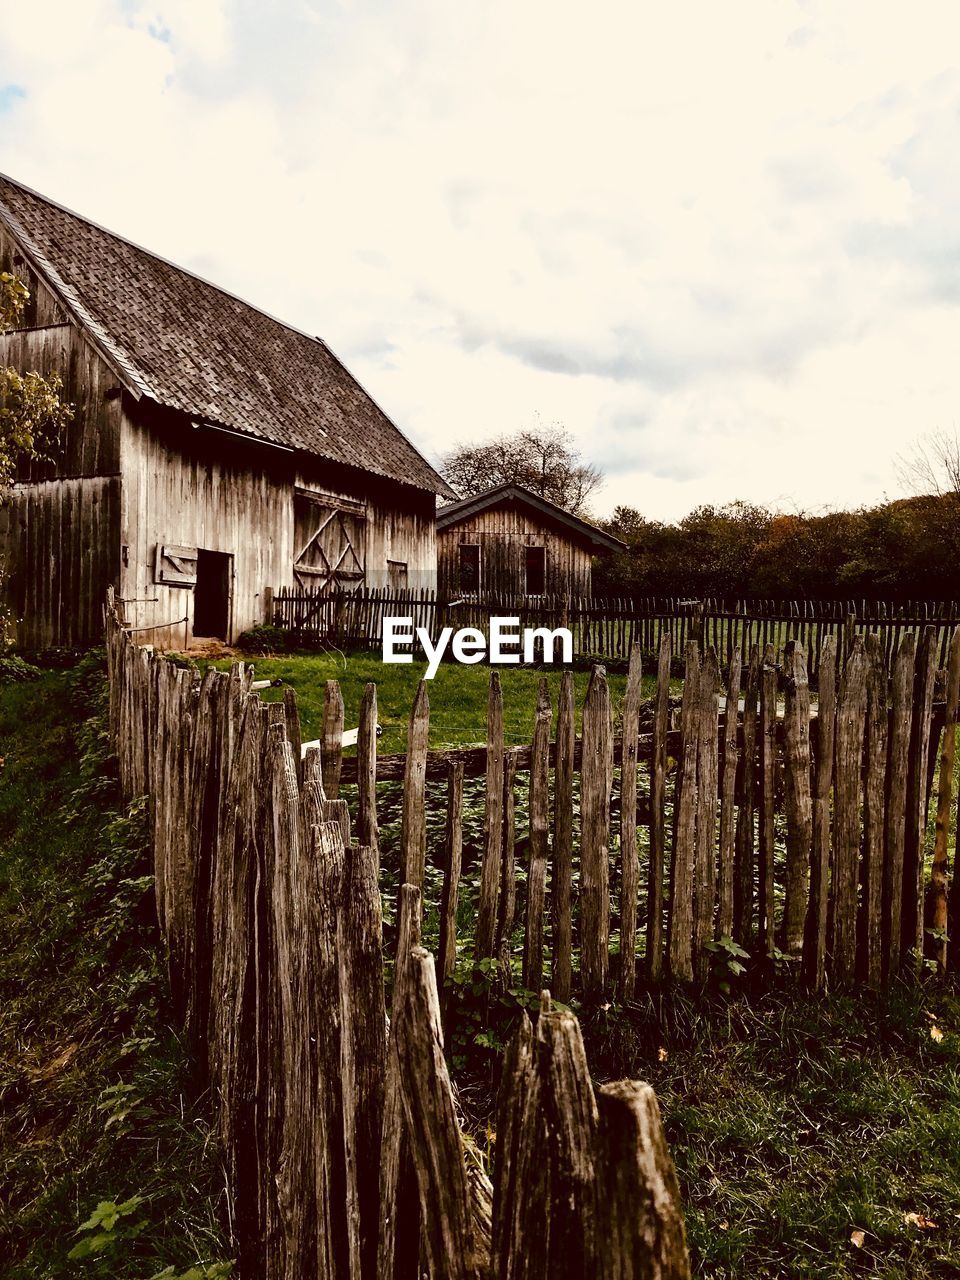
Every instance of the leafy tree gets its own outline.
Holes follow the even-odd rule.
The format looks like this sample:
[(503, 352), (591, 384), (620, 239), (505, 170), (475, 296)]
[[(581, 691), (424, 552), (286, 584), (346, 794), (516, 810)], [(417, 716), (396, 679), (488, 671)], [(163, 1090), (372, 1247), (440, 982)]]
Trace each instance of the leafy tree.
[[(9, 489), (22, 460), (47, 457), (72, 415), (72, 408), (61, 400), (62, 382), (56, 372), (45, 378), (35, 371), (22, 372), (12, 367), (0, 365), (0, 493)], [(17, 326), (30, 297), (26, 287), (15, 275), (0, 271), (0, 335)]]
[(590, 496), (602, 485), (603, 477), (597, 468), (584, 462), (569, 433), (559, 423), (523, 430), (511, 435), (503, 435), (478, 444), (460, 444), (441, 457), (439, 467), (442, 475), (462, 497), (471, 497), (503, 483), (521, 485), (572, 514), (583, 516)]

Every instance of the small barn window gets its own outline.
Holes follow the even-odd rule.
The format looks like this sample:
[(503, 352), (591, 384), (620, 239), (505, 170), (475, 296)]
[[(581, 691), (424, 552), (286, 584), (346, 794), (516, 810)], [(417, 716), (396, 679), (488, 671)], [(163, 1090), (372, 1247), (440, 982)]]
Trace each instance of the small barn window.
[(408, 584), (408, 567), (406, 562), (402, 562), (395, 560), (387, 560), (387, 573), (389, 586), (396, 589), (405, 589)]
[(545, 590), (545, 547), (526, 547), (526, 595), (542, 595)]
[(460, 544), (459, 549), (459, 589), (464, 592), (478, 592), (480, 585), (480, 546), (475, 544)]

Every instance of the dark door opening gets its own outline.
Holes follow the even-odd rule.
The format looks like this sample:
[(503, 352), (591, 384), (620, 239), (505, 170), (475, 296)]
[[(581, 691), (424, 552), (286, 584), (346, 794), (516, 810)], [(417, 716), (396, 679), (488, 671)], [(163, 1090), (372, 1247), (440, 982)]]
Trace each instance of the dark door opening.
[(229, 639), (231, 591), (231, 564), (232, 558), (229, 554), (198, 549), (196, 585), (194, 595), (194, 613), (193, 632), (195, 636), (217, 638), (225, 641)]
[(525, 557), (526, 585), (526, 595), (542, 595), (545, 590), (545, 548), (527, 546)]
[(459, 588), (461, 592), (471, 593), (480, 591), (480, 546), (476, 544), (460, 544), (459, 549)]

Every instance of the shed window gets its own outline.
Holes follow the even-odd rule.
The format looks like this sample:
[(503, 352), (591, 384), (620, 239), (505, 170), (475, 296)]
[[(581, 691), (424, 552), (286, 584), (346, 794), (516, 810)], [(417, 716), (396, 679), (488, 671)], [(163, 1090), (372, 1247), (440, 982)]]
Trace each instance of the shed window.
[(526, 547), (526, 595), (542, 595), (545, 590), (545, 547)]
[(387, 566), (388, 582), (391, 587), (397, 589), (405, 589), (408, 584), (408, 567), (406, 562), (402, 562), (395, 560), (387, 560)]
[(461, 544), (459, 548), (459, 587), (462, 592), (478, 592), (480, 585), (480, 546), (475, 544)]

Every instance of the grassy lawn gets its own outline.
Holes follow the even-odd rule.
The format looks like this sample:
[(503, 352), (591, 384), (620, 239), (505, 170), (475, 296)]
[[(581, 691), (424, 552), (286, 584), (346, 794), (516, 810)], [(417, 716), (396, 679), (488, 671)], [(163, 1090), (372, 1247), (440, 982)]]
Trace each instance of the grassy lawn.
[[(305, 738), (312, 739), (321, 735), (325, 681), (336, 678), (340, 683), (345, 706), (345, 727), (356, 727), (364, 686), (369, 682), (377, 684), (379, 717), (384, 730), (379, 747), (382, 754), (405, 751), (410, 706), (427, 663), (419, 661), (409, 665), (385, 665), (378, 650), (357, 652), (254, 658), (257, 678), (278, 678), (296, 689)], [(490, 667), (484, 665), (466, 666), (444, 662), (429, 685), (431, 709), (430, 747), (439, 748), (485, 741), (487, 691)], [(537, 673), (508, 666), (499, 666), (504, 702), (505, 740), (509, 746), (530, 742), (537, 691), (537, 674), (548, 678), (555, 707), (561, 679), (560, 669), (548, 667)], [(615, 710), (623, 696), (625, 676), (617, 674), (607, 675)], [(589, 671), (576, 671), (575, 676), (577, 706), (581, 707), (589, 679)], [(652, 696), (655, 690), (655, 676), (644, 678), (644, 696)], [(283, 695), (281, 690), (270, 690), (264, 695), (267, 701)], [(216, 663), (223, 670), (230, 663)]]

